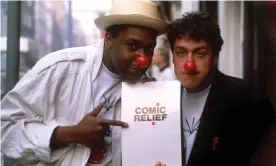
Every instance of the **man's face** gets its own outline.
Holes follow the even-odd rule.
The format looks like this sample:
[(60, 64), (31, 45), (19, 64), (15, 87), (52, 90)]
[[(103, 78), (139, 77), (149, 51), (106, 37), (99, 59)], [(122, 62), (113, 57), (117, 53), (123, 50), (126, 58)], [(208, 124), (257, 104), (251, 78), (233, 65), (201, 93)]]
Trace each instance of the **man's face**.
[[(210, 75), (208, 75), (216, 66), (218, 61), (218, 57), (214, 56), (212, 56), (212, 51), (211, 47), (205, 40), (201, 40), (197, 41), (191, 39), (181, 38), (182, 39), (177, 39), (174, 44), (173, 51), (173, 61), (174, 65), (175, 73), (178, 79), (182, 84), (184, 88), (193, 89), (200, 88), (200, 86), (203, 86), (203, 81)], [(196, 63), (196, 68), (195, 72), (191, 73), (190, 73), (184, 69), (184, 65), (187, 60), (192, 60)]]
[(165, 61), (164, 56), (162, 56), (160, 55), (160, 51), (159, 50), (155, 50), (154, 53), (152, 60), (152, 64), (158, 66), (164, 62)]
[(149, 58), (149, 64), (151, 64), (153, 53), (154, 48), (156, 44), (156, 34), (152, 30), (140, 27), (129, 27), (124, 29), (114, 38), (110, 37), (106, 37), (106, 42), (109, 49), (112, 63), (117, 72), (125, 79), (130, 80), (136, 80), (140, 78), (146, 71), (149, 67), (143, 68), (139, 67), (136, 61), (136, 56), (145, 56)]

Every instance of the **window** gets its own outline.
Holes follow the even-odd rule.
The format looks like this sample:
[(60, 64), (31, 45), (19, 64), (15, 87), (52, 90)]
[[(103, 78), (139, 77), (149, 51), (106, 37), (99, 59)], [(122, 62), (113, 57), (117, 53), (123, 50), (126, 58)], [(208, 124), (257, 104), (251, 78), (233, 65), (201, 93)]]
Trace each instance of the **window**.
[(34, 1), (33, 1), (27, 0), (29, 1), (25, 1), (28, 7), (30, 8), (34, 7), (33, 6)]
[[(20, 71), (23, 71), (27, 69), (26, 60), (26, 54), (22, 53), (20, 55), (20, 61), (19, 59), (20, 67)], [(6, 71), (7, 61), (7, 56), (5, 52), (2, 52), (1, 55), (1, 71)]]
[(7, 19), (8, 8), (7, 1), (0, 1), (1, 5), (1, 17), (4, 17), (2, 18)]
[(27, 12), (23, 12), (23, 16), (22, 21), (23, 25), (27, 26), (28, 28), (32, 28), (32, 18)]
[(1, 100), (3, 98), (5, 91), (6, 85), (5, 87), (6, 83), (6, 73), (5, 72), (1, 72)]
[(1, 52), (1, 71), (5, 71), (6, 69), (6, 53), (5, 52)]

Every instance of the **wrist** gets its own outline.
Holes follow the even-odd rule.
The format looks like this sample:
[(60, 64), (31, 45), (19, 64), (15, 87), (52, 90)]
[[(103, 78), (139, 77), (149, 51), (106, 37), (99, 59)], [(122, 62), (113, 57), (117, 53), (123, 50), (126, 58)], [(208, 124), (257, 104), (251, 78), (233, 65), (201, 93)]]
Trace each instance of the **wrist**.
[(57, 128), (57, 135), (60, 139), (60, 143), (61, 142), (65, 144), (76, 143), (77, 141), (74, 132), (75, 134), (74, 126), (61, 126)]
[(53, 150), (63, 146), (65, 146), (72, 143), (76, 143), (77, 142), (76, 138), (78, 138), (74, 136), (74, 126), (59, 126), (55, 128), (53, 133), (52, 136), (50, 144), (50, 148)]

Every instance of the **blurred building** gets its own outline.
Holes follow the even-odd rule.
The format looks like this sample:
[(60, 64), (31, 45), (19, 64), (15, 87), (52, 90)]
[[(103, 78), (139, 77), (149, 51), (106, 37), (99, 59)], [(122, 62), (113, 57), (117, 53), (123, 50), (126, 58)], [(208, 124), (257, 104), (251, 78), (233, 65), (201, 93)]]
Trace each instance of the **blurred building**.
[[(73, 30), (68, 29), (68, 18), (73, 16), (68, 13), (68, 1), (21, 1), (21, 20), (20, 53), (20, 78), (41, 58), (47, 54), (58, 50), (63, 49), (68, 47), (68, 36), (71, 32), (74, 43), (73, 47), (74, 46), (81, 46), (86, 45), (86, 37), (78, 20), (72, 17), (72, 24)], [(7, 1), (1, 1), (1, 69), (1, 96), (3, 96), (5, 92), (6, 70), (6, 63), (7, 55), (6, 57), (7, 39)]]
[(82, 28), (81, 27), (80, 21), (74, 18), (72, 18), (72, 40), (73, 38), (72, 46), (75, 47), (85, 46), (87, 43), (87, 39), (85, 34), (84, 33)]
[[(93, 11), (87, 10), (78, 9), (74, 9), (74, 4), (73, 6), (72, 13), (72, 17), (77, 20), (78, 20), (78, 24), (77, 22), (74, 23), (78, 25), (81, 30), (82, 28), (82, 32), (85, 37), (85, 41), (86, 40), (88, 44), (92, 44), (96, 42), (98, 38), (99, 34), (98, 30), (95, 25), (94, 23), (94, 19), (98, 17), (98, 13)], [(76, 30), (76, 28), (74, 25), (73, 27), (73, 32), (77, 31)]]
[(96, 41), (102, 38), (104, 33), (99, 30), (94, 23), (94, 20), (100, 16), (105, 15), (111, 6), (112, 0), (102, 0), (98, 3), (93, 2), (95, 1), (87, 1), (86, 3), (82, 3), (82, 1), (72, 1), (72, 15), (74, 19), (78, 20), (80, 28), (82, 29), (83, 34), (85, 37), (86, 42), (88, 45), (96, 43)]
[[(21, 78), (35, 62), (33, 61), (32, 56), (30, 50), (30, 44), (33, 40), (35, 35), (35, 24), (34, 7), (35, 1), (22, 1), (21, 4), (21, 25), (20, 30), (21, 28), (20, 47), (20, 64), (19, 71), (20, 69), (19, 77)], [(7, 57), (6, 53), (7, 49), (7, 29), (8, 31), (7, 22), (7, 14), (8, 8), (7, 1), (1, 1), (1, 42), (0, 40), (1, 48), (1, 96), (2, 98), (4, 91), (5, 93), (6, 75), (6, 61)]]
[(200, 4), (200, 10), (209, 12), (219, 24), (221, 29), (221, 33), (224, 40), (224, 45), (220, 54), (219, 65), (220, 70), (227, 74), (241, 78), (254, 84), (265, 92), (276, 109), (276, 52), (275, 48), (276, 44), (275, 32), (273, 36), (272, 28), (275, 30), (276, 10), (276, 3), (272, 1), (224, 1), (214, 2), (202, 1)]
[(31, 47), (33, 52), (34, 52), (35, 58), (37, 60), (52, 51), (52, 43), (53, 39), (52, 38), (53, 24), (52, 1), (36, 1), (35, 6), (35, 39)]
[[(87, 44), (86, 39), (86, 35), (83, 31), (82, 27), (80, 23), (81, 22), (81, 18), (75, 18), (73, 13), (71, 12), (73, 7), (73, 6), (69, 5), (70, 2), (72, 5), (72, 1), (54, 1), (52, 2), (53, 6), (53, 27), (52, 40), (53, 38), (52, 45), (52, 51), (54, 51), (69, 47), (83, 46)], [(72, 45), (70, 46), (70, 42)], [(70, 6), (71, 10), (69, 8)]]
[(56, 51), (67, 47), (68, 46), (67, 35), (67, 20), (68, 2), (66, 1), (53, 1), (51, 2), (52, 4), (52, 37), (51, 48), (52, 46), (51, 52)]

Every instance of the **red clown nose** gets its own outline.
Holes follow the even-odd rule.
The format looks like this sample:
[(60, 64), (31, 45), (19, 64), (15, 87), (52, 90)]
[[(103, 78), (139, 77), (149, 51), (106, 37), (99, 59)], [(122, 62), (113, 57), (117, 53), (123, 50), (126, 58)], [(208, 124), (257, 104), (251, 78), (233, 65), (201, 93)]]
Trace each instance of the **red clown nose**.
[(191, 61), (186, 61), (184, 64), (184, 69), (188, 72), (190, 73), (195, 72), (196, 68), (196, 66), (195, 62), (190, 60)]
[(136, 59), (136, 63), (137, 63), (139, 67), (144, 68), (148, 67), (149, 65), (149, 58), (146, 56), (137, 56)]

